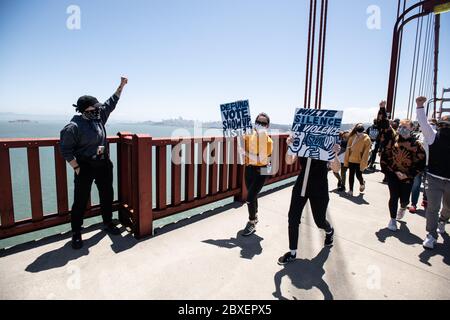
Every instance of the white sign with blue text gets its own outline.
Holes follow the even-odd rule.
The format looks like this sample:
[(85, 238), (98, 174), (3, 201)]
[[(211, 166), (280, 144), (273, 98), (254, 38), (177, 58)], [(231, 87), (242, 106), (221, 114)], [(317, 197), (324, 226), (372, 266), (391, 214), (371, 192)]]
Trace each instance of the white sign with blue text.
[(337, 142), (342, 121), (343, 111), (297, 108), (295, 114), (293, 125), (292, 124), (293, 141), (288, 147), (288, 154), (324, 161), (331, 161), (335, 156), (332, 149)]
[(252, 132), (252, 125), (249, 104), (248, 100), (244, 100), (220, 105), (220, 107), (222, 118), (223, 133), (225, 137), (229, 137), (242, 136), (248, 134)]

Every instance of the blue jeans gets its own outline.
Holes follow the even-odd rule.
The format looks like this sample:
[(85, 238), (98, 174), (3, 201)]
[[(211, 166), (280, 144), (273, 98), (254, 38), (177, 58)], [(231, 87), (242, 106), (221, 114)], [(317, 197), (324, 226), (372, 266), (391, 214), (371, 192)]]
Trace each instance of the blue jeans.
[(413, 183), (411, 194), (411, 202), (413, 206), (417, 206), (418, 201), (420, 193), (420, 191), (422, 180), (422, 173), (416, 176)]

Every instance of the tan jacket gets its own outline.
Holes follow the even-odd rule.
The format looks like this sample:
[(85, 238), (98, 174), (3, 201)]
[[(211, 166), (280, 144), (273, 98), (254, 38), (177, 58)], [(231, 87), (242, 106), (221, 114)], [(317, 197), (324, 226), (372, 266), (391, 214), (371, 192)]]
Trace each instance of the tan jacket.
[(369, 153), (371, 148), (371, 139), (367, 134), (363, 134), (362, 137), (358, 137), (356, 134), (349, 138), (345, 155), (344, 166), (347, 167), (349, 166), (349, 163), (360, 163), (360, 170), (363, 171), (367, 168), (368, 164)]

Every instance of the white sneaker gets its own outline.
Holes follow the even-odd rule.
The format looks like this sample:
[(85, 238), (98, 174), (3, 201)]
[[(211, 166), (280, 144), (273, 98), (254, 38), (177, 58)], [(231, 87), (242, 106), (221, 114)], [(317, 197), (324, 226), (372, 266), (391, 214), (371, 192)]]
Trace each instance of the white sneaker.
[(423, 247), (427, 248), (428, 249), (434, 249), (434, 246), (437, 241), (431, 234), (428, 234), (423, 242)]
[(439, 221), (437, 231), (440, 234), (445, 234), (445, 227), (446, 223), (442, 221)]
[(360, 185), (360, 192), (363, 193), (365, 189), (365, 184), (361, 184), (363, 185)]
[(388, 229), (392, 231), (397, 231), (398, 229), (397, 223), (395, 219), (391, 219), (388, 225)]
[(399, 208), (396, 219), (399, 220), (403, 219), (406, 212), (406, 208)]

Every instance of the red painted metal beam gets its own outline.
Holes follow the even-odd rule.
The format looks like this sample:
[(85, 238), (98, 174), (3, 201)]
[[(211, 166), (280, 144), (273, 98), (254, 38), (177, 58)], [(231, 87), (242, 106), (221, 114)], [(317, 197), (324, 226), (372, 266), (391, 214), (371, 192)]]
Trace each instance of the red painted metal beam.
[[(36, 222), (31, 219), (27, 219), (18, 221), (13, 225), (8, 228), (2, 226), (0, 229), (0, 239), (3, 239), (15, 236), (48, 228), (68, 223), (72, 220), (70, 215), (61, 215), (58, 213), (51, 214), (45, 215), (44, 219)], [(101, 209), (99, 205), (94, 206), (84, 213), (84, 217), (88, 218), (96, 216), (101, 215)], [(113, 211), (118, 210), (120, 206), (118, 201), (113, 201)]]
[(59, 142), (54, 148), (55, 173), (56, 183), (57, 205), (58, 214), (63, 215), (68, 214), (68, 196), (67, 179), (66, 160), (62, 157)]
[(229, 142), (228, 144), (228, 139), (223, 139), (221, 145), (221, 155), (222, 157), (220, 166), (219, 177), (220, 181), (219, 190), (220, 193), (227, 191), (228, 185), (228, 148)]
[(153, 231), (152, 184), (152, 159), (151, 155), (152, 139), (149, 135), (135, 134), (133, 137), (133, 164), (132, 168), (134, 185), (133, 186), (133, 216), (136, 222), (135, 227), (135, 237), (140, 238), (147, 236), (152, 235)]
[(179, 161), (181, 158), (181, 145), (177, 145), (172, 147), (172, 157), (174, 156), (174, 153), (178, 153), (179, 160), (178, 158), (177, 161), (173, 161), (173, 157), (171, 160), (172, 165), (171, 166), (171, 202), (172, 206), (176, 206), (180, 204), (181, 200), (181, 162)]
[(32, 215), (33, 221), (39, 221), (43, 219), (43, 205), (42, 200), (41, 177), (40, 166), (39, 151), (39, 147), (28, 147), (27, 150), (28, 170), (30, 193), (31, 201), (31, 205)]
[(440, 14), (439, 14), (435, 16), (435, 26), (434, 30), (435, 34), (434, 55), (434, 69), (433, 76), (434, 74), (433, 83), (433, 96), (434, 100), (433, 105), (433, 118), (436, 118), (437, 98), (437, 87), (438, 73), (439, 53), (439, 49), (440, 27)]
[(0, 178), (1, 176), (0, 185), (0, 208), (1, 228), (9, 227), (14, 225), (14, 212), (13, 199), (12, 186), (11, 171), (9, 149), (7, 148), (0, 148)]
[(218, 190), (217, 186), (218, 178), (218, 166), (217, 161), (218, 151), (219, 145), (218, 140), (214, 139), (209, 145), (210, 146), (209, 159), (209, 195), (213, 195), (217, 194)]
[(162, 146), (157, 146), (156, 149), (156, 209), (165, 209), (167, 206), (167, 150), (166, 145)]
[(186, 161), (187, 163), (185, 167), (185, 201), (190, 202), (194, 200), (195, 175), (195, 142), (192, 138), (186, 146)]
[(204, 156), (206, 153), (207, 147), (207, 143), (205, 140), (201, 140), (198, 144), (198, 154), (197, 181), (197, 198), (204, 198), (206, 195), (206, 181), (207, 169), (207, 165), (205, 161)]

